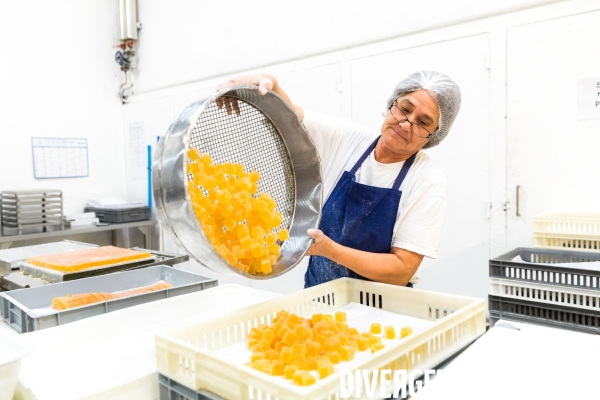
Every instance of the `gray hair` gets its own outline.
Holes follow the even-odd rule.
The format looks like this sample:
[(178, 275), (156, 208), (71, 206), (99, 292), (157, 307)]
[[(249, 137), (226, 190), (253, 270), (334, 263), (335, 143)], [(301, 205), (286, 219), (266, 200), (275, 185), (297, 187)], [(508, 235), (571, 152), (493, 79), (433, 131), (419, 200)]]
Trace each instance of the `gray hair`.
[(461, 105), (461, 94), (460, 89), (456, 83), (448, 76), (435, 71), (428, 71), (424, 70), (413, 73), (398, 83), (387, 101), (387, 109), (389, 109), (397, 98), (407, 93), (422, 89), (427, 90), (437, 103), (440, 115), (439, 126), (430, 138), (423, 148), (430, 148), (439, 144), (447, 135), (457, 115)]

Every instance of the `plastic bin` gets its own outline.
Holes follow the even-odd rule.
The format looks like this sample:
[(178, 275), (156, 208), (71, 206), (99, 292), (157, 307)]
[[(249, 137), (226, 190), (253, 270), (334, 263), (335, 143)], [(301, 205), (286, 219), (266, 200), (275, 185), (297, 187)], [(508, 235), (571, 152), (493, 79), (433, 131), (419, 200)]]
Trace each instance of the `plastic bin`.
[(534, 247), (557, 249), (573, 249), (600, 253), (600, 213), (569, 212), (553, 211), (538, 215), (533, 218), (533, 243)]
[[(582, 288), (594, 290), (600, 290), (600, 266), (588, 263), (600, 261), (600, 253), (546, 249), (532, 248), (517, 248), (498, 257), (489, 260), (489, 278), (495, 278), (508, 279), (516, 281), (529, 282), (535, 282), (575, 288)], [(523, 261), (514, 261), (518, 255)]]
[(159, 387), (159, 399), (162, 400), (226, 400), (221, 397), (205, 391), (203, 390), (195, 391), (168, 377), (158, 373)]
[(95, 212), (100, 222), (113, 223), (120, 223), (140, 221), (150, 219), (150, 208), (147, 206), (127, 209), (108, 209), (88, 207), (84, 207), (84, 212)]
[[(188, 272), (161, 265), (137, 270), (121, 272), (49, 285), (0, 293), (0, 302), (3, 318), (19, 333), (29, 332), (65, 324), (79, 320), (137, 305), (206, 289), (217, 286), (217, 280), (201, 276)], [(92, 304), (60, 311), (49, 309), (53, 298), (70, 294), (92, 292), (115, 292), (150, 285), (162, 279), (171, 284), (172, 288)]]
[(494, 278), (490, 278), (489, 291), (489, 310), (492, 325), (500, 319), (507, 319), (534, 323), (589, 333), (600, 334), (600, 291), (596, 290), (574, 288), (538, 283), (530, 283)]
[(587, 333), (600, 334), (600, 312), (559, 305), (552, 305), (535, 301), (530, 301), (506, 297), (488, 295), (490, 319), (492, 325), (501, 319), (532, 323), (553, 327), (567, 329)]
[(21, 364), (22, 359), (31, 353), (35, 350), (35, 345), (29, 342), (24, 337), (4, 331), (0, 331), (0, 400), (12, 400), (16, 385)]
[(227, 399), (322, 399), (339, 398), (340, 384), (339, 372), (319, 380), (313, 386), (299, 387), (279, 377), (272, 377), (247, 366), (218, 356), (218, 351), (245, 342), (251, 328), (270, 321), (277, 311), (284, 309), (305, 317), (317, 312), (330, 312), (352, 302), (427, 321), (427, 329), (400, 340), (365, 358), (356, 368), (372, 371), (379, 368), (396, 369), (427, 369), (437, 365), (469, 344), (485, 332), (485, 311), (484, 300), (352, 279), (342, 278), (291, 294), (202, 320), (189, 322), (156, 334), (157, 371), (165, 377), (173, 380), (190, 389), (192, 394), (198, 390), (205, 390)]

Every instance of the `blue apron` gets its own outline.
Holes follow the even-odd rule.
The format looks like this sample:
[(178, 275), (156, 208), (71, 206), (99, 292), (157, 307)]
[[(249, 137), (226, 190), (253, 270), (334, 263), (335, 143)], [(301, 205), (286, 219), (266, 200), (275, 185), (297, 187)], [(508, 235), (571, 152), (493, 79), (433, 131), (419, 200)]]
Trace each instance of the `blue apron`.
[[(379, 136), (364, 153), (349, 172), (345, 171), (332, 192), (323, 209), (319, 229), (332, 240), (340, 244), (355, 249), (375, 253), (390, 253), (393, 232), (402, 192), (399, 189), (411, 166), (415, 159), (416, 153), (406, 160), (391, 189), (364, 185), (356, 182), (355, 173), (374, 149), (379, 139)], [(340, 265), (329, 259), (319, 256), (311, 256), (305, 278), (305, 288), (330, 281), (339, 278), (346, 277), (369, 280), (345, 267)]]

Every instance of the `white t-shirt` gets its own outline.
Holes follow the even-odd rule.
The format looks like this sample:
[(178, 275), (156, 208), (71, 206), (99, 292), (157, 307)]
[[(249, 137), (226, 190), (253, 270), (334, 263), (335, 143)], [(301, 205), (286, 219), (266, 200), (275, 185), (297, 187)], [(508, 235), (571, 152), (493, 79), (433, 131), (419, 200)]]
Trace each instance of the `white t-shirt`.
[[(396, 219), (391, 246), (408, 250), (432, 258), (436, 258), (445, 219), (447, 196), (447, 185), (443, 172), (424, 152), (419, 151), (409, 171), (400, 188), (402, 194)], [(312, 139), (321, 158), (321, 168), (323, 176), (323, 193), (325, 203), (345, 170), (349, 171), (380, 133), (345, 119), (323, 115), (305, 109), (303, 122)], [(373, 151), (356, 172), (356, 181), (361, 184), (386, 188), (391, 188), (405, 162), (383, 164), (376, 161)], [(418, 272), (410, 280), (413, 284), (419, 281)]]

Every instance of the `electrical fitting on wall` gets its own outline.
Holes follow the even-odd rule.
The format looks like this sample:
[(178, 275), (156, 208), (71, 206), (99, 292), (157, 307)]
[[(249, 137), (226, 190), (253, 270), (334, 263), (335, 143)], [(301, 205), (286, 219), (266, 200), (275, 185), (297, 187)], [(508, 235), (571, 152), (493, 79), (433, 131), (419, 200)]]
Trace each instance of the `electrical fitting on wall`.
[(136, 52), (138, 37), (138, 31), (141, 30), (141, 24), (137, 20), (137, 0), (117, 0), (118, 6), (117, 16), (118, 20), (118, 36), (119, 42), (116, 47), (119, 49), (115, 55), (115, 60), (120, 66), (122, 72), (123, 80), (119, 90), (119, 95), (123, 103), (127, 102), (127, 97), (133, 94), (132, 90), (134, 83), (134, 73), (137, 66)]

